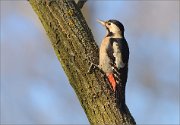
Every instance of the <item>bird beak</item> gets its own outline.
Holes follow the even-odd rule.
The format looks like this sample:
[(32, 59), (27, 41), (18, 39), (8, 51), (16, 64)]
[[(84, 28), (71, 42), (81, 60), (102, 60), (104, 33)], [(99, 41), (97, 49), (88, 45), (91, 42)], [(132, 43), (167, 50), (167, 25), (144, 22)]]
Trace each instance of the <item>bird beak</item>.
[(97, 19), (97, 23), (98, 22), (104, 26), (105, 26), (105, 21), (104, 21)]

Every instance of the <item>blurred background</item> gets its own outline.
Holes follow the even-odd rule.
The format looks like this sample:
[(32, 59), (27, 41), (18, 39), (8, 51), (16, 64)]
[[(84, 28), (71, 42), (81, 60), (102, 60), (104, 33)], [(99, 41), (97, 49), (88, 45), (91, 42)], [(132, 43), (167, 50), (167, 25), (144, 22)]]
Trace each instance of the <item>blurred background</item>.
[[(130, 51), (129, 70), (129, 74), (126, 91), (126, 101), (129, 108), (137, 123), (138, 124), (179, 124), (179, 78), (179, 34), (180, 22), (179, 18), (180, 6), (180, 1), (91, 1), (89, 0), (82, 9), (84, 15), (98, 45), (99, 45), (105, 34), (105, 29), (95, 21), (98, 18), (103, 20), (116, 19), (122, 22), (125, 27), (125, 36), (129, 44)], [(37, 16), (27, 1), (10, 1), (1, 1), (1, 58), (1, 124), (89, 124), (85, 114), (59, 62), (56, 57), (49, 40)]]

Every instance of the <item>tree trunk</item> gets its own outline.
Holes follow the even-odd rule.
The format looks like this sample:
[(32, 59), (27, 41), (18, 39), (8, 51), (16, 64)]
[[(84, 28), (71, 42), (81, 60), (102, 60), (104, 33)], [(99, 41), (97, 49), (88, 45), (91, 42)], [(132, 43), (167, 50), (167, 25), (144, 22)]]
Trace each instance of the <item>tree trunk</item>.
[(106, 124), (118, 124), (116, 125), (125, 124), (136, 124), (127, 107), (125, 103), (124, 106), (118, 106), (115, 101), (115, 96), (104, 74), (97, 68), (92, 74), (87, 73), (91, 63), (98, 64), (98, 52), (99, 50), (97, 45), (95, 42), (91, 32), (81, 12), (76, 3), (72, 0), (29, 0), (30, 3), (34, 10), (37, 14), (41, 21), (50, 39), (51, 43), (60, 62), (68, 78), (71, 85), (74, 89), (85, 112), (89, 120), (90, 124), (97, 124), (101, 125)]

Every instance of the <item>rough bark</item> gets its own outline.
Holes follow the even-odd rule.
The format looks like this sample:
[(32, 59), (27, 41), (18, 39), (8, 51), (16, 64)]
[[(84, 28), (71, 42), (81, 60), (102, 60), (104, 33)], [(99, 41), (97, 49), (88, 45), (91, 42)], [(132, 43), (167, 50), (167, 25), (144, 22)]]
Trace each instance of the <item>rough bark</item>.
[(104, 74), (97, 69), (92, 74), (88, 74), (87, 72), (91, 63), (92, 62), (98, 65), (98, 47), (94, 40), (91, 32), (81, 12), (76, 3), (72, 0), (30, 0), (29, 2), (40, 19), (50, 39), (51, 43), (60, 62), (68, 78), (71, 85), (74, 89), (81, 104), (86, 114), (90, 124), (101, 124), (99, 125), (108, 124), (118, 124), (116, 125), (125, 124), (136, 124), (128, 109), (126, 105), (122, 107), (118, 106), (115, 102), (114, 94), (108, 82), (104, 76)]

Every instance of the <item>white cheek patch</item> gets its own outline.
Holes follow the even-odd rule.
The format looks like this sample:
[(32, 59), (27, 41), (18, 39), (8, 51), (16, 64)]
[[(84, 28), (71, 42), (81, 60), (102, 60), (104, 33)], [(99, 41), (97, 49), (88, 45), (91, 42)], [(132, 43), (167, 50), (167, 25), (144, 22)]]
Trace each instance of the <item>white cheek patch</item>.
[(115, 33), (120, 31), (120, 30), (115, 24), (111, 23), (110, 27), (109, 25), (110, 28), (109, 28), (111, 32)]

